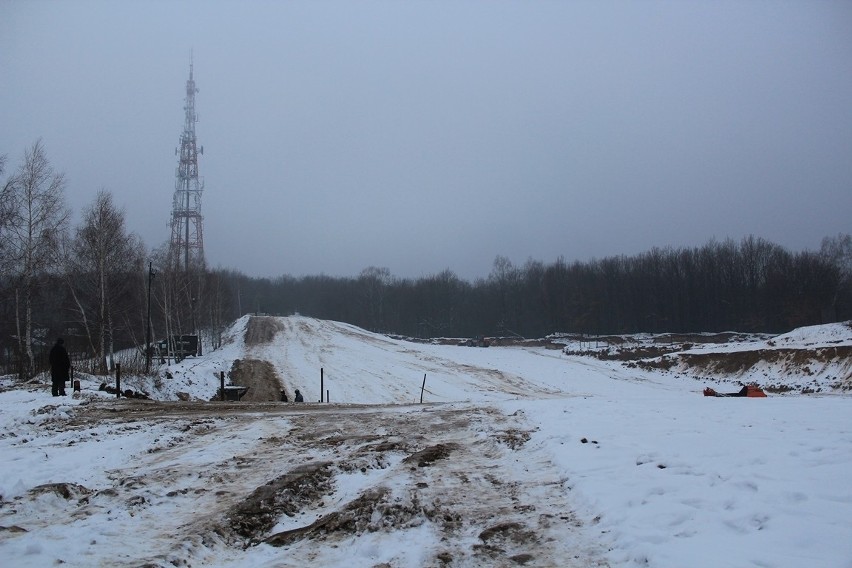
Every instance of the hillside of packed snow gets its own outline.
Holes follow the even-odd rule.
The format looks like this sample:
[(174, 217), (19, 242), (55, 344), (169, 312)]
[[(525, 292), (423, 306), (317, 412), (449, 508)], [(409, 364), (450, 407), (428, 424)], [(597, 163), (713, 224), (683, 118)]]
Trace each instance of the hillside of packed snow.
[[(122, 377), (122, 386), (153, 400), (119, 398), (99, 389), (105, 378), (81, 375), (82, 391), (67, 397), (51, 398), (49, 379), (20, 385), (7, 378), (0, 383), (0, 554), (9, 566), (455, 566), (852, 567), (852, 398), (852, 327), (847, 323), (808, 327), (775, 337), (727, 334), (609, 337), (554, 336), (541, 341), (493, 341), (490, 347), (462, 347), (464, 341), (418, 342), (376, 334), (345, 324), (299, 317), (244, 317), (231, 326), (222, 348), (160, 368), (157, 377)], [(729, 392), (752, 382), (764, 387), (766, 399), (702, 397), (705, 386)], [(240, 401), (218, 402), (221, 377), (233, 387), (248, 387)], [(290, 401), (298, 388), (307, 403), (280, 402), (282, 389)]]

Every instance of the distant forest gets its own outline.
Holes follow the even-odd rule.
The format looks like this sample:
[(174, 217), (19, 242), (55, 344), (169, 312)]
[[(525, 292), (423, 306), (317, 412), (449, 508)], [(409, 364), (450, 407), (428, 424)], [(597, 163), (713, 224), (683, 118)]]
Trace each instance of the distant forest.
[[(792, 252), (758, 237), (711, 242), (700, 247), (654, 249), (638, 255), (569, 262), (561, 259), (549, 264), (531, 260), (518, 267), (505, 257), (497, 257), (488, 276), (469, 283), (449, 270), (415, 279), (394, 277), (386, 268), (368, 267), (355, 277), (307, 276), (303, 277), (253, 278), (232, 270), (180, 267), (180, 260), (164, 248), (151, 251), (125, 227), (124, 213), (104, 189), (83, 210), (80, 226), (71, 227), (63, 196), (64, 178), (51, 167), (40, 141), (27, 150), (19, 167), (0, 184), (0, 374), (17, 373), (23, 380), (46, 368), (46, 354), (56, 337), (62, 336), (76, 360), (89, 362), (91, 372), (106, 373), (116, 363), (115, 354), (135, 347), (132, 372), (146, 369), (145, 348), (149, 328), (154, 342), (172, 336), (201, 334), (215, 347), (221, 343), (225, 327), (242, 314), (304, 315), (350, 323), (370, 330), (416, 337), (543, 336), (554, 333), (606, 334), (648, 332), (707, 332), (722, 331), (783, 332), (796, 327), (852, 319), (852, 238), (848, 233), (824, 238), (819, 251)], [(5, 156), (0, 156), (0, 181), (5, 170)]]
[(656, 249), (634, 256), (621, 256), (569, 263), (560, 259), (550, 265), (532, 260), (515, 267), (507, 258), (498, 256), (488, 277), (469, 283), (449, 271), (415, 279), (394, 278), (386, 268), (367, 267), (357, 278), (336, 278), (321, 276), (257, 279), (226, 271), (219, 276), (239, 295), (239, 313), (301, 314), (351, 323), (367, 329), (418, 337), (522, 336), (540, 337), (557, 332), (596, 334), (651, 332), (709, 332), (718, 331), (783, 332), (800, 326), (852, 319), (852, 243), (849, 234), (824, 239), (820, 252), (792, 252), (760, 238), (749, 237), (739, 241), (711, 242), (698, 248)]

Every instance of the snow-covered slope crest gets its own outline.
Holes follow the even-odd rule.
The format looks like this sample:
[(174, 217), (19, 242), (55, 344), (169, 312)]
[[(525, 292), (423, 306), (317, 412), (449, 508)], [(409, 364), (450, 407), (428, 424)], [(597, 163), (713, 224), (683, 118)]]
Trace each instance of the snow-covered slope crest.
[[(267, 324), (276, 330), (273, 334), (248, 328), (246, 337), (265, 338), (260, 341), (249, 341), (245, 346), (245, 357), (267, 361), (275, 368), (283, 389), (290, 393), (299, 389), (307, 401), (329, 400), (341, 403), (373, 403), (394, 404), (419, 402), (422, 395), (424, 402), (479, 401), (503, 400), (521, 397), (546, 398), (560, 392), (548, 384), (517, 374), (502, 350), (475, 350), (463, 348), (417, 344), (370, 332), (349, 324), (298, 316), (265, 319)], [(552, 357), (541, 360), (542, 375), (549, 377), (567, 374), (564, 358)], [(253, 328), (264, 322), (256, 318), (248, 326)]]
[(852, 345), (852, 321), (811, 326), (798, 328), (788, 333), (782, 334), (770, 340), (770, 344), (802, 348), (807, 347), (816, 347), (842, 345)]

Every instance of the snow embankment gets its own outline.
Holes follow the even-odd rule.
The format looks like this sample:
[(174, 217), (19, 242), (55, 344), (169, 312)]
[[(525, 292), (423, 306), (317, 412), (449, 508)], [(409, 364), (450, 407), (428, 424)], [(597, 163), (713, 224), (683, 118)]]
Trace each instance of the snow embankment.
[(716, 384), (759, 385), (767, 391), (776, 393), (795, 392), (803, 394), (820, 393), (846, 393), (852, 391), (852, 324), (847, 322), (800, 328), (775, 337), (735, 343), (703, 344), (699, 346), (687, 345), (670, 349), (668, 353), (631, 362), (634, 367), (669, 372)]

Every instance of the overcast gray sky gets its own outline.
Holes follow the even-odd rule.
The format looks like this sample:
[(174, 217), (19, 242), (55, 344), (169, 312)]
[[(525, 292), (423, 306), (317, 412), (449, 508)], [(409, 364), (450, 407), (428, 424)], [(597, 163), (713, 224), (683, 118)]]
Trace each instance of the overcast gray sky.
[(40, 137), (53, 166), (67, 175), (67, 198), (76, 215), (105, 187), (126, 210), (128, 226), (152, 248), (167, 242), (191, 49), (197, 86), (199, 169), (206, 183), (202, 201), (205, 252), (210, 266), (233, 268), (252, 276), (356, 275), (367, 266), (387, 267), (395, 276), (416, 277), (451, 269), (466, 280), (487, 276), (497, 254), (520, 264), (531, 258), (549, 263), (561, 256), (570, 261), (638, 253), (654, 247), (691, 246), (754, 234), (796, 251), (818, 249), (822, 237), (852, 229), (852, 1), (635, 2), (451, 1), (190, 2), (34, 1), (0, 0), (0, 154), (7, 154), (9, 171), (20, 163), (24, 150)]

